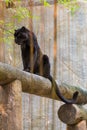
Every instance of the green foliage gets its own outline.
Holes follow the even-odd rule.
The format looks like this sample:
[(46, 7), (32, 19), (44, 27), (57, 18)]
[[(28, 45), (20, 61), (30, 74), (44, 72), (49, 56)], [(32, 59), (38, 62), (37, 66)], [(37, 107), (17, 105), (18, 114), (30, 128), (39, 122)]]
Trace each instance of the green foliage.
[[(67, 8), (70, 10), (72, 15), (75, 14), (75, 13), (79, 7), (79, 3), (78, 5), (77, 0), (58, 0), (58, 2), (56, 3), (62, 4)], [(49, 2), (46, 1), (48, 0), (40, 0), (40, 2), (43, 2), (45, 7), (48, 6), (50, 6)]]
[(77, 0), (58, 0), (58, 3), (62, 4), (71, 11), (71, 13), (73, 16), (79, 7), (79, 5), (77, 1)]
[(13, 18), (16, 18), (19, 22), (23, 21), (21, 20), (27, 18), (25, 17), (30, 17), (31, 15), (29, 11), (25, 8), (24, 7), (20, 7), (15, 10), (15, 15), (14, 13)]
[(6, 4), (11, 3), (9, 2), (13, 2), (13, 0), (4, 0)]
[(45, 7), (47, 7), (51, 5), (46, 1), (48, 0), (40, 0), (40, 2), (42, 2)]
[(26, 18), (31, 18), (34, 19), (32, 18), (37, 19), (40, 17), (33, 15), (32, 16), (32, 12), (26, 8), (24, 7), (18, 7), (20, 8), (15, 9), (15, 15), (14, 13), (13, 18), (17, 19), (18, 21), (19, 22), (20, 22)]
[(8, 5), (10, 4), (14, 1), (12, 0), (4, 0), (6, 4), (6, 7), (10, 6)]
[[(24, 7), (21, 7), (20, 5), (16, 8), (12, 8), (11, 11), (14, 12), (12, 18), (13, 16), (14, 22), (16, 20), (19, 24), (23, 21), (21, 20), (25, 20), (27, 18), (32, 19), (30, 18), (35, 19), (39, 19), (39, 16), (37, 16), (33, 14), (32, 13), (28, 8)], [(5, 36), (7, 36), (5, 39), (5, 43), (8, 39), (9, 42), (7, 43), (10, 43), (10, 40), (13, 39), (13, 33), (15, 28), (14, 23), (11, 22), (7, 23), (2, 20), (0, 20), (0, 29), (3, 29), (4, 31)], [(58, 4), (62, 4), (67, 8), (69, 9), (67, 10), (70, 10), (72, 15), (75, 14), (75, 13), (79, 7), (78, 2), (77, 4), (77, 0), (58, 0)], [(40, 3), (41, 1), (44, 5), (44, 7), (49, 7), (50, 6), (49, 2), (46, 1), (48, 0), (40, 0)], [(6, 4), (7, 5), (12, 2), (14, 2), (14, 0), (4, 0)], [(19, 2), (21, 2), (21, 0), (16, 1)], [(87, 0), (84, 0), (86, 1), (87, 1)]]
[(11, 40), (13, 40), (14, 26), (15, 25), (11, 22), (5, 22), (4, 20), (0, 20), (0, 30), (4, 32), (3, 33), (5, 37), (1, 37), (0, 40), (1, 43), (2, 39), (4, 40), (4, 43), (11, 44), (12, 43)]
[[(13, 0), (4, 0), (6, 4), (13, 2), (15, 1)], [(16, 1), (20, 1), (22, 0), (18, 0)]]

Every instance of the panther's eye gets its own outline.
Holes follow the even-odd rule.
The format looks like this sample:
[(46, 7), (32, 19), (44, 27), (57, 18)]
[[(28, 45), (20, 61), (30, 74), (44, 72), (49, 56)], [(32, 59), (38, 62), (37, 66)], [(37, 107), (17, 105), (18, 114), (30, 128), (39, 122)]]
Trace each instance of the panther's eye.
[(23, 38), (22, 34), (20, 34), (16, 37), (20, 38)]
[(20, 33), (20, 35), (19, 33), (17, 37), (21, 39), (27, 38), (26, 37), (24, 34)]

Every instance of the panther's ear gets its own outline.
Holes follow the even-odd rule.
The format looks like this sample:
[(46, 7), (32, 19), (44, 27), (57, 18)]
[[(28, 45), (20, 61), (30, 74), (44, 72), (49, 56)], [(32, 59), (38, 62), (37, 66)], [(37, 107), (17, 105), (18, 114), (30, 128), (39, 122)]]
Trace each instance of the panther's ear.
[(26, 28), (24, 26), (20, 29), (22, 29), (22, 31), (26, 30)]
[(18, 30), (15, 29), (14, 31), (16, 32)]
[(15, 28), (14, 32), (14, 36), (18, 35), (17, 34), (17, 30)]

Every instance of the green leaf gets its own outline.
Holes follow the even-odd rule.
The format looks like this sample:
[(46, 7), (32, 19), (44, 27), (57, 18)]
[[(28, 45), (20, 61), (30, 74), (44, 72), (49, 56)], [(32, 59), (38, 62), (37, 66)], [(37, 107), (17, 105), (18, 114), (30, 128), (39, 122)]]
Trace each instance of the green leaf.
[(40, 2), (44, 4), (45, 8), (46, 7), (50, 6), (49, 2), (46, 1), (48, 0), (40, 0)]
[(47, 7), (51, 5), (45, 0), (44, 1), (44, 6), (48, 6)]
[(7, 5), (12, 2), (14, 1), (12, 0), (4, 0), (6, 4)]
[(39, 17), (35, 15), (33, 15), (31, 11), (24, 7), (20, 7), (18, 8), (17, 8), (14, 15), (13, 14), (13, 18), (14, 18), (18, 20), (18, 22), (20, 22), (26, 18), (33, 18), (38, 19)]
[(80, 7), (77, 1), (78, 0), (72, 0), (74, 1), (70, 0), (58, 0), (58, 3), (62, 4), (67, 8), (70, 10), (72, 15), (76, 12), (79, 7)]

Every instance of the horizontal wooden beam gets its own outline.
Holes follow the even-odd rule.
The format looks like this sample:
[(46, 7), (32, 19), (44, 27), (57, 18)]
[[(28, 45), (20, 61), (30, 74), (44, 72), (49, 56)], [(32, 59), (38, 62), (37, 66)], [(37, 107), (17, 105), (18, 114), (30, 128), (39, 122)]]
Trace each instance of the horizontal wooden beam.
[[(4, 86), (4, 85), (8, 84), (13, 81), (17, 79), (21, 81), (22, 85), (22, 91), (28, 93), (38, 95), (43, 97), (47, 97), (52, 99), (59, 100), (59, 99), (56, 95), (54, 89), (51, 85), (51, 82), (47, 79), (43, 77), (35, 75), (36, 74), (33, 74), (22, 71), (7, 64), (1, 63), (0, 61), (0, 85)], [(76, 86), (68, 85), (64, 83), (57, 83), (60, 91), (61, 91), (62, 95), (68, 99), (71, 99), (74, 92), (77, 91), (79, 92), (79, 95), (77, 100), (77, 104), (86, 104), (87, 102), (87, 90), (82, 87), (83, 88)]]

